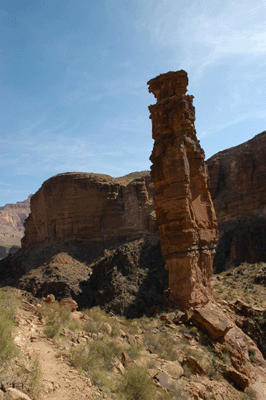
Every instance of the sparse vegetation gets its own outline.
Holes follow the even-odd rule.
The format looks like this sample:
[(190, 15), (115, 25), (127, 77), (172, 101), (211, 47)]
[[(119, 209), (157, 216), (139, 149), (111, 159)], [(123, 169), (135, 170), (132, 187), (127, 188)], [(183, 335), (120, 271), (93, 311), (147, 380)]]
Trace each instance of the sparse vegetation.
[(123, 377), (119, 386), (119, 398), (122, 400), (150, 400), (155, 398), (156, 394), (155, 386), (153, 384), (149, 376), (148, 375), (147, 370), (143, 367), (134, 365), (128, 368)]
[(37, 398), (41, 391), (41, 385), (40, 378), (41, 380), (39, 364), (39, 360), (36, 358), (33, 363), (30, 374), (30, 394), (35, 398)]
[(144, 334), (144, 343), (145, 347), (158, 354), (161, 358), (172, 361), (177, 360), (177, 353), (175, 349), (175, 344), (176, 344), (174, 339), (172, 335), (167, 332), (159, 332), (155, 334), (153, 333), (148, 333)]
[(54, 338), (59, 335), (63, 327), (67, 326), (69, 322), (70, 315), (70, 311), (68, 307), (62, 307), (57, 303), (50, 303), (46, 304), (44, 303), (40, 310), (45, 322), (44, 332), (48, 338)]
[(248, 351), (250, 360), (252, 363), (255, 363), (255, 359), (256, 353), (255, 349), (251, 349), (251, 347)]
[[(60, 306), (56, 303), (47, 305), (44, 301), (38, 311), (44, 324), (43, 330), (48, 338), (53, 338), (53, 344), (58, 350), (58, 358), (62, 357), (78, 370), (89, 377), (93, 384), (100, 389), (109, 399), (134, 400), (189, 400), (194, 397), (188, 393), (189, 383), (202, 383), (197, 374), (190, 369), (190, 365), (184, 360), (190, 356), (194, 357), (206, 373), (204, 380), (209, 380), (208, 395), (210, 399), (215, 397), (211, 389), (212, 379), (224, 386), (223, 370), (226, 364), (230, 366), (230, 346), (225, 343), (214, 342), (202, 331), (191, 323), (168, 326), (165, 317), (160, 320), (160, 315), (150, 318), (146, 316), (131, 320), (124, 317), (107, 314), (98, 307), (84, 311), (84, 318), (77, 320), (73, 320), (68, 309)], [(1, 337), (0, 342), (1, 380), (13, 373), (12, 380), (15, 384), (21, 384), (33, 400), (37, 399), (42, 388), (38, 360), (32, 361), (25, 367), (22, 361), (12, 361), (12, 357), (17, 352), (12, 337), (12, 333), (16, 325), (15, 313), (19, 303), (15, 294), (9, 289), (2, 290), (0, 292), (0, 304), (1, 308), (0, 321)], [(215, 295), (224, 307), (230, 309), (228, 304), (223, 302), (227, 297), (231, 302), (238, 298), (246, 302), (246, 296), (256, 296), (256, 304), (264, 305), (263, 299), (258, 299), (265, 288), (259, 287), (248, 279), (245, 269), (241, 267), (238, 271), (226, 272), (213, 279), (217, 279), (214, 290)], [(167, 390), (158, 387), (158, 382), (152, 377), (153, 371), (162, 370), (168, 361), (181, 362), (184, 373), (180, 379), (172, 379)], [(238, 400), (249, 400), (256, 399), (255, 392), (251, 389), (246, 389), (244, 393), (230, 386), (232, 397)], [(256, 366), (256, 349), (251, 346), (249, 350), (250, 361)], [(257, 315), (256, 322), (262, 326), (265, 322), (264, 316)], [(171, 320), (174, 316), (173, 312), (166, 315), (167, 319)], [(130, 358), (123, 361), (122, 355), (123, 351)], [(243, 279), (244, 285), (238, 283), (237, 279)], [(5, 365), (9, 365), (4, 375)], [(20, 359), (18, 355), (14, 360)]]
[(241, 397), (241, 400), (256, 400), (257, 398), (256, 392), (251, 388), (249, 388), (245, 391), (247, 392)]
[(10, 288), (0, 290), (0, 311), (1, 309), (0, 318), (0, 359), (1, 363), (2, 363), (10, 358), (15, 355), (17, 351), (12, 334), (13, 330), (16, 325), (15, 311), (19, 304), (19, 301)]

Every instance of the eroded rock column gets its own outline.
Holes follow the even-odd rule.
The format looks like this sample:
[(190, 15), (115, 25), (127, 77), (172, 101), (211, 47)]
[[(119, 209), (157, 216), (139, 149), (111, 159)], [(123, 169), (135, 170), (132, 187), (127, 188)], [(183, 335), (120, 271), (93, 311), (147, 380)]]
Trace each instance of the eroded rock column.
[(187, 73), (183, 70), (176, 72), (170, 72), (161, 75), (149, 81), (149, 91), (155, 95), (157, 103), (149, 107), (153, 137), (155, 141), (153, 150), (150, 158), (153, 164), (151, 170), (151, 177), (154, 184), (154, 200), (157, 222), (163, 255), (169, 275), (169, 284), (174, 300), (181, 309), (185, 310), (191, 307), (204, 305), (212, 298), (211, 285), (212, 267), (217, 239), (217, 225), (215, 212), (209, 191), (209, 181), (207, 169), (204, 159), (205, 155), (197, 139), (194, 125), (195, 117), (195, 110), (193, 104), (193, 96), (186, 95), (188, 82)]

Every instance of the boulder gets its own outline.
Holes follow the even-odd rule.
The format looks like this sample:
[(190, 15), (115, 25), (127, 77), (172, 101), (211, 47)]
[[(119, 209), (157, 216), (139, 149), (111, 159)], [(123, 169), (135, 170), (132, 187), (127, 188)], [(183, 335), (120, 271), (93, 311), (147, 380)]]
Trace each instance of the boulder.
[(233, 381), (237, 387), (243, 390), (250, 386), (250, 379), (245, 375), (230, 367), (226, 367), (225, 371), (224, 372), (224, 376), (231, 381)]
[(25, 394), (17, 389), (13, 388), (8, 388), (7, 391), (7, 400), (31, 400), (30, 397)]
[(184, 359), (183, 363), (188, 365), (192, 373), (193, 374), (197, 374), (201, 376), (202, 376), (206, 375), (206, 371), (204, 369), (200, 364), (198, 360), (194, 357), (193, 356), (189, 356)]
[(233, 323), (222, 310), (219, 306), (214, 303), (210, 302), (203, 307), (199, 308), (193, 308), (193, 313), (191, 318), (194, 324), (208, 333), (210, 337), (214, 340), (224, 337), (226, 334), (234, 325)]
[(78, 307), (78, 305), (76, 301), (75, 301), (71, 298), (62, 298), (64, 299), (60, 300), (59, 305), (62, 307), (66, 307), (72, 312), (76, 311)]
[(178, 361), (165, 361), (162, 366), (162, 370), (175, 379), (179, 379), (184, 373), (182, 366), (180, 365)]

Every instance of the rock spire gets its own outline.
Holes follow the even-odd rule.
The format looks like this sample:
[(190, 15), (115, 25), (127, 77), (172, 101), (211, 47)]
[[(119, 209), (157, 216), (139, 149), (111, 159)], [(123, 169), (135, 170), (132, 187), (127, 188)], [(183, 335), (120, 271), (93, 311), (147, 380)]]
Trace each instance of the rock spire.
[(212, 267), (217, 239), (217, 225), (215, 212), (209, 191), (209, 181), (207, 167), (204, 160), (205, 155), (197, 139), (194, 125), (195, 117), (195, 110), (193, 104), (193, 96), (186, 95), (188, 82), (187, 72), (181, 70), (160, 75), (148, 82), (150, 92), (154, 94), (157, 100), (156, 104), (149, 107), (154, 143), (153, 151), (150, 158), (153, 164), (151, 168), (151, 178), (154, 184), (154, 204), (162, 251), (166, 264), (166, 268), (169, 272), (169, 284), (175, 304), (185, 311), (194, 306), (202, 306), (212, 299), (211, 286)]

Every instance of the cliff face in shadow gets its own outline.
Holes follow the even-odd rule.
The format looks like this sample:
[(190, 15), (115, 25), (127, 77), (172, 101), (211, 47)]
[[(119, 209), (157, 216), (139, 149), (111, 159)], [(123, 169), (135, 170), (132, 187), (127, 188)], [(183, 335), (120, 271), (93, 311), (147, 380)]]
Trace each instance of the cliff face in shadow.
[(217, 272), (234, 265), (238, 265), (244, 261), (252, 263), (266, 260), (266, 159), (265, 155), (266, 147), (266, 132), (262, 132), (250, 140), (238, 146), (223, 151), (216, 154), (207, 160), (210, 179), (210, 189), (217, 217), (219, 229), (219, 241), (214, 262), (214, 267)]

